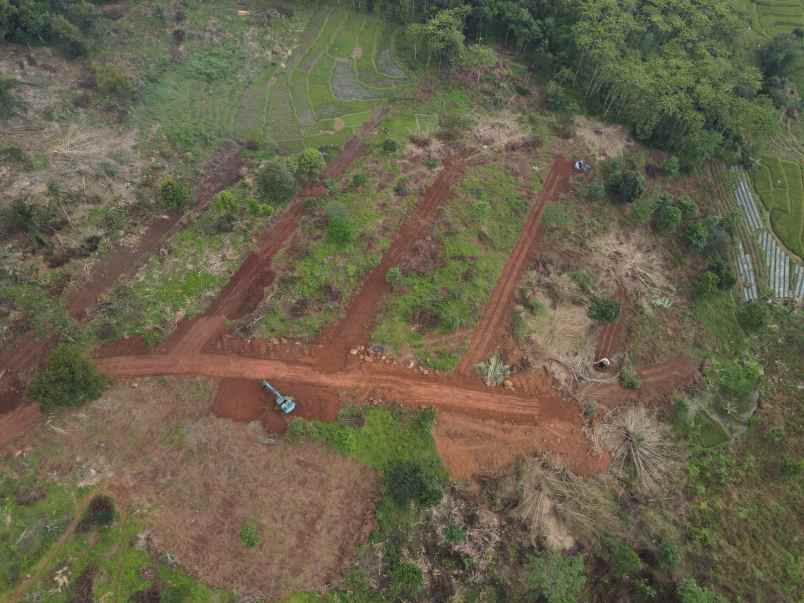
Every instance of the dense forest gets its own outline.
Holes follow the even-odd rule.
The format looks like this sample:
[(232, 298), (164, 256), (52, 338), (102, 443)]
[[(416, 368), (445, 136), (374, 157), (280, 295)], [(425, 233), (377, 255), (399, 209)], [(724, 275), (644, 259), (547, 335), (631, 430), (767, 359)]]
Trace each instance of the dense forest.
[[(388, 18), (408, 25), (409, 39), (421, 60), (447, 63), (476, 60), (477, 53), (467, 51), (476, 42), (495, 40), (521, 56), (538, 72), (552, 79), (553, 90), (565, 91), (594, 112), (629, 125), (640, 140), (679, 155), (688, 165), (715, 156), (735, 162), (749, 163), (776, 129), (779, 115), (765, 78), (778, 75), (779, 62), (759, 62), (756, 49), (743, 48), (740, 34), (747, 26), (728, 0), (558, 0), (354, 0), (357, 8), (381, 12)], [(788, 42), (781, 45), (782, 63), (801, 45)]]

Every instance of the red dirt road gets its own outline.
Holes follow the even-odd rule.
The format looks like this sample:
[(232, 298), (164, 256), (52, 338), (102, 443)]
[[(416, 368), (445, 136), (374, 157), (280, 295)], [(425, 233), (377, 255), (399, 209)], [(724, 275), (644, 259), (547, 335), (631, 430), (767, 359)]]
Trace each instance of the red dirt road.
[(542, 211), (547, 203), (556, 201), (559, 194), (567, 190), (572, 169), (572, 162), (562, 157), (557, 157), (554, 161), (545, 183), (529, 213), (523, 230), (506, 264), (471, 340), (469, 346), (458, 367), (457, 371), (462, 374), (468, 374), (472, 367), (490, 355), (495, 341), (500, 341), (505, 326), (510, 318), (510, 309), (516, 285), (519, 281), (527, 259), (531, 255), (543, 232), (543, 227), (540, 222)]

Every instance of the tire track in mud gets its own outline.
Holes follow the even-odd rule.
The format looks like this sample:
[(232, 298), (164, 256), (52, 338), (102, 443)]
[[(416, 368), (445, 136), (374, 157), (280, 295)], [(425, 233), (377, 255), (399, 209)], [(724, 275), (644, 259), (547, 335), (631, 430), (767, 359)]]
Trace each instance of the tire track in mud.
[(522, 233), (505, 265), (468, 347), (457, 369), (458, 374), (467, 375), (475, 364), (490, 355), (494, 339), (500, 337), (510, 317), (510, 309), (516, 285), (519, 281), (527, 260), (531, 255), (543, 232), (543, 227), (540, 220), (542, 212), (547, 203), (555, 201), (558, 194), (567, 190), (570, 176), (572, 172), (572, 163), (564, 157), (557, 157), (552, 165), (546, 181), (534, 204), (531, 208)]
[(410, 216), (403, 222), (392, 244), (384, 254), (379, 264), (370, 271), (364, 280), (360, 289), (349, 303), (344, 317), (323, 331), (320, 340), (323, 345), (315, 354), (315, 365), (324, 372), (334, 372), (345, 369), (347, 362), (349, 350), (368, 341), (382, 302), (392, 291), (386, 279), (387, 271), (401, 262), (405, 254), (411, 247), (431, 226), (437, 211), (452, 195), (452, 188), (462, 177), (468, 164), (467, 158), (455, 157), (448, 160), (434, 182), (429, 186)]

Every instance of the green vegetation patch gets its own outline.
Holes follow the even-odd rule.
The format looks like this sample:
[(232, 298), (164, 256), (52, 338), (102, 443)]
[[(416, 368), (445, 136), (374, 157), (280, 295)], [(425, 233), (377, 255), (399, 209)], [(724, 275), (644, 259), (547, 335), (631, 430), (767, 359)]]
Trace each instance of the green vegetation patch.
[[(284, 250), (273, 260), (277, 270), (285, 273), (266, 295), (268, 302), (262, 309), (263, 316), (257, 328), (265, 336), (311, 337), (319, 333), (323, 326), (341, 316), (348, 301), (359, 287), (368, 271), (378, 264), (391, 241), (382, 233), (395, 231), (408, 208), (416, 202), (415, 196), (399, 198), (389, 189), (379, 190), (378, 173), (370, 173), (361, 187), (331, 194), (319, 200), (319, 205), (314, 215), (301, 224), (301, 234), (293, 248)], [(384, 171), (394, 171), (393, 158), (383, 158)], [(367, 167), (364, 161), (353, 170), (360, 174)]]
[(245, 186), (220, 193), (201, 214), (176, 234), (167, 245), (165, 253), (152, 256), (133, 281), (115, 286), (103, 307), (101, 314), (93, 322), (93, 329), (102, 340), (140, 335), (150, 344), (156, 344), (173, 329), (180, 318), (189, 317), (203, 310), (205, 306), (219, 291), (240, 264), (244, 251), (254, 236), (269, 220), (272, 208), (253, 199)]
[(440, 370), (448, 370), (455, 367), (467, 338), (437, 338), (474, 326), (500, 275), (503, 267), (520, 233), (528, 203), (519, 190), (519, 182), (505, 167), (493, 165), (479, 168), (463, 181), (454, 199), (450, 201), (438, 219), (434, 240), (433, 261), (420, 267), (401, 267), (401, 276), (372, 336), (374, 342), (389, 346), (397, 352), (412, 350), (420, 361)]

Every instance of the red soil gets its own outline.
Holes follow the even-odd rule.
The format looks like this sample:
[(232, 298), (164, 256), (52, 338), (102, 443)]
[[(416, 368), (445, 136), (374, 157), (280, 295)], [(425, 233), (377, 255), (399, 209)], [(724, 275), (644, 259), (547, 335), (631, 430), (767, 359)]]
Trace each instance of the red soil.
[(543, 227), (540, 222), (541, 214), (545, 205), (556, 200), (559, 194), (568, 189), (569, 178), (572, 173), (572, 163), (564, 157), (557, 157), (554, 161), (546, 181), (536, 201), (531, 208), (523, 231), (504, 268), (482, 317), (473, 335), (468, 348), (459, 365), (457, 371), (462, 374), (468, 374), (473, 366), (489, 356), (496, 341), (501, 341), (510, 317), (510, 309), (516, 286), (526, 265), (543, 233)]

